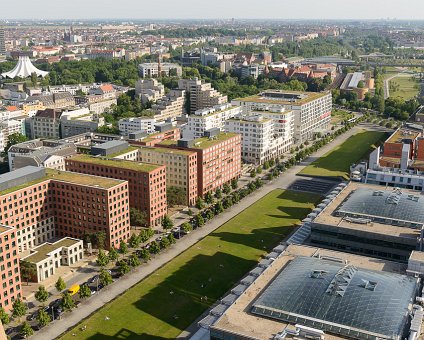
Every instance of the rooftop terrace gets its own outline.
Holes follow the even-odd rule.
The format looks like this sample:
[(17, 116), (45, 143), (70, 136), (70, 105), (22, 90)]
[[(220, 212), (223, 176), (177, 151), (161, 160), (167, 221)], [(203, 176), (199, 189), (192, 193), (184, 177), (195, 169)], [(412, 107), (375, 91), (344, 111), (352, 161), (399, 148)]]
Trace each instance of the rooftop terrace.
[(194, 140), (194, 149), (206, 149), (236, 136), (240, 136), (239, 134), (226, 132), (225, 134), (223, 132), (211, 138), (207, 137), (202, 137)]
[(295, 105), (302, 105), (323, 97), (329, 93), (311, 92), (282, 91), (276, 90), (268, 90), (270, 91), (265, 91), (259, 94), (243, 98), (238, 98), (234, 101), (249, 102), (253, 102), (274, 104)]
[(401, 129), (396, 130), (386, 141), (386, 143), (400, 143), (405, 139), (411, 139), (413, 140), (420, 136), (420, 132), (401, 128)]
[(87, 163), (101, 165), (118, 168), (123, 168), (136, 171), (145, 172), (149, 172), (158, 169), (163, 165), (152, 164), (133, 161), (117, 159), (113, 159), (102, 157), (94, 157), (89, 155), (85, 155), (81, 154), (70, 158), (70, 160)]

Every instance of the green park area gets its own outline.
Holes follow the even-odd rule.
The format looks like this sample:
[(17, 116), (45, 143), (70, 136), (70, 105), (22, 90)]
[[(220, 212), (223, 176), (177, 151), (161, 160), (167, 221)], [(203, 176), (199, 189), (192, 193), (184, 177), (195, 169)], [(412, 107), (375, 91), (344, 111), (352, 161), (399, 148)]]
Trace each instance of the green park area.
[(418, 95), (419, 91), (419, 85), (416, 79), (411, 75), (405, 75), (401, 76), (395, 77), (389, 81), (390, 97), (400, 97), (404, 99), (404, 100), (408, 100)]
[[(319, 199), (316, 195), (280, 190), (274, 190), (161, 268), (94, 314), (89, 318), (63, 336), (61, 340), (88, 339), (174, 339), (208, 308), (228, 291), (250, 270), (254, 267), (260, 258), (274, 247), (292, 231), (297, 223), (310, 212)], [(87, 326), (84, 331), (79, 330), (83, 326)]]
[(344, 110), (342, 110), (334, 109), (331, 114), (331, 124), (334, 125), (340, 124), (343, 121), (352, 118), (353, 116), (352, 114)]
[(346, 179), (349, 177), (349, 167), (353, 164), (367, 157), (370, 151), (372, 151), (379, 142), (384, 140), (387, 136), (386, 132), (368, 131), (362, 131), (348, 138), (345, 142), (327, 153), (302, 170), (299, 174), (313, 176), (338, 177), (342, 177)]

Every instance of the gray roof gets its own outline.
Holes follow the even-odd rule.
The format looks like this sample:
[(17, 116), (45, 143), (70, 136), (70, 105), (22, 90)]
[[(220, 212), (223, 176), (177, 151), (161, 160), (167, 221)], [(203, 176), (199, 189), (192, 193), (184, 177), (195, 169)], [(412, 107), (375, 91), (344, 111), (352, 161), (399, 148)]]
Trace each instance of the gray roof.
[(0, 175), (0, 190), (5, 190), (34, 180), (39, 179), (45, 176), (45, 169), (43, 168), (32, 166), (28, 166)]
[(345, 337), (363, 339), (367, 338), (380, 337), (387, 339), (400, 339), (407, 322), (409, 309), (414, 299), (417, 286), (417, 279), (394, 273), (364, 269), (328, 260), (300, 256), (291, 261), (271, 283), (253, 304), (252, 312), (259, 315), (292, 323), (302, 324)]
[[(337, 211), (337, 215), (347, 215), (357, 217), (374, 219), (379, 218), (388, 219), (396, 221), (405, 221), (420, 224), (424, 224), (424, 198), (419, 195), (419, 193), (403, 192), (399, 189), (393, 190), (375, 190), (368, 188), (358, 188), (350, 194), (346, 200), (341, 204)], [(386, 220), (381, 222), (387, 224)]]

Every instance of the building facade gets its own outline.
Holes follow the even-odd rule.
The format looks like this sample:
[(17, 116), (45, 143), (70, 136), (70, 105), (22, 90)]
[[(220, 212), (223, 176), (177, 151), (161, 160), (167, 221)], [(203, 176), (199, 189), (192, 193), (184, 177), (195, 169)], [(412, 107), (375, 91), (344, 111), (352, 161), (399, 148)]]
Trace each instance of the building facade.
[(155, 125), (156, 121), (154, 118), (144, 117), (137, 117), (135, 118), (126, 118), (120, 119), (118, 123), (119, 129), (120, 134), (126, 136), (131, 133), (142, 132), (149, 134), (155, 133)]
[(173, 75), (180, 77), (182, 76), (182, 68), (179, 64), (170, 63), (164, 62), (166, 63), (145, 63), (139, 64), (138, 68), (139, 70), (139, 75), (143, 78), (153, 77), (157, 77), (159, 74), (159, 70), (161, 74), (162, 72), (161, 77), (164, 73), (167, 76)]

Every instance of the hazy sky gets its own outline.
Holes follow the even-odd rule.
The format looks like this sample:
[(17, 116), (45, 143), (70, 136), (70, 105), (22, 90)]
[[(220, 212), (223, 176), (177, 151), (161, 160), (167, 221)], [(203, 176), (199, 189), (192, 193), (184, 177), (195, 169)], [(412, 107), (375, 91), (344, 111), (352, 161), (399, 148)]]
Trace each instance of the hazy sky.
[(408, 19), (424, 19), (424, 0), (289, 0), (268, 0), (264, 1), (252, 0), (214, 0), (210, 1), (200, 0), (0, 0), (0, 19), (9, 18), (22, 19), (62, 19), (119, 18), (129, 18), (140, 19), (163, 18), (167, 19), (178, 18), (248, 18), (306, 19), (350, 19), (354, 18), (373, 19), (387, 18)]

